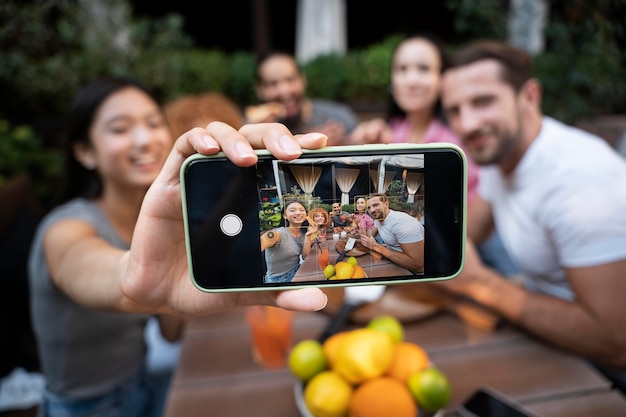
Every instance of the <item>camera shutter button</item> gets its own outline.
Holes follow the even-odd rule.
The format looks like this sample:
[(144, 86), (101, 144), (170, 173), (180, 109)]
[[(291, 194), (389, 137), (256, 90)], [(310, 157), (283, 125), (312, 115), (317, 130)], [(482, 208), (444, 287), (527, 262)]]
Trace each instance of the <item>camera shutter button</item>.
[(220, 224), (220, 228), (223, 233), (228, 236), (236, 236), (241, 232), (243, 227), (243, 223), (240, 217), (234, 214), (227, 214), (222, 217)]

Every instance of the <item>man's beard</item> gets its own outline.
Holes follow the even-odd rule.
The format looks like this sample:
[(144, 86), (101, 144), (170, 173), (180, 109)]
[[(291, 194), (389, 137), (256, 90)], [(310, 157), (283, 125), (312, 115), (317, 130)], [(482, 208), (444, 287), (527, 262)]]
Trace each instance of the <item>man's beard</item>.
[(287, 116), (279, 121), (284, 124), (293, 134), (306, 133), (301, 130), (303, 129), (302, 125), (301, 114), (299, 113), (293, 116)]

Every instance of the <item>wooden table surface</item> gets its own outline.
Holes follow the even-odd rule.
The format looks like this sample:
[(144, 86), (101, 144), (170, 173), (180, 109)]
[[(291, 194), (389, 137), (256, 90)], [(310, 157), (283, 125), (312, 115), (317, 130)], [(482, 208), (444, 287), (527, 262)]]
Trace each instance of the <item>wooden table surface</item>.
[[(466, 324), (450, 312), (442, 311), (434, 315), (405, 324), (406, 339), (424, 346), (435, 365), (447, 375), (452, 387), (452, 399), (442, 414), (455, 416), (454, 409), (482, 385), (487, 385), (522, 404), (539, 415), (547, 417), (572, 417), (594, 415), (606, 417), (626, 416), (626, 401), (619, 391), (612, 390), (608, 381), (584, 360), (548, 346), (509, 326), (502, 326), (495, 330), (487, 330)], [(222, 416), (229, 417), (300, 417), (294, 397), (295, 379), (287, 369), (267, 370), (259, 367), (253, 361), (250, 348), (251, 339), (242, 308), (234, 311), (192, 320), (184, 339), (180, 362), (169, 393), (166, 417)], [(305, 338), (316, 338), (330, 317), (326, 314), (320, 313), (296, 313), (294, 324), (294, 343)]]

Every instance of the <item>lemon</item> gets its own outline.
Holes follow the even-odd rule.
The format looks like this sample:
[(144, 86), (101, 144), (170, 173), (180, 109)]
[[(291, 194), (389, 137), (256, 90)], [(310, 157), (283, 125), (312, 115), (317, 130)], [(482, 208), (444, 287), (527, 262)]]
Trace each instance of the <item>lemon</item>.
[(314, 417), (346, 417), (353, 390), (352, 386), (336, 372), (327, 370), (314, 376), (306, 385), (304, 389), (304, 400), (307, 408)]
[(434, 412), (446, 406), (450, 399), (451, 393), (451, 388), (448, 380), (444, 373), (438, 369), (433, 367), (425, 369), (411, 374), (407, 382), (409, 389), (419, 406), (423, 409), (429, 412)]
[(393, 316), (389, 315), (381, 315), (372, 318), (367, 324), (368, 328), (383, 332), (389, 335), (395, 345), (396, 344), (402, 342), (404, 339), (404, 331), (402, 323), (398, 319)]
[(386, 334), (376, 330), (367, 328), (360, 328), (351, 331), (344, 336), (333, 361), (333, 369), (347, 380), (350, 384), (357, 384), (371, 378), (381, 376), (388, 368), (393, 358), (395, 347), (390, 337)]
[(326, 278), (329, 279), (335, 275), (335, 266), (331, 264), (329, 264), (324, 268), (323, 273)]
[(354, 266), (351, 264), (345, 261), (341, 261), (335, 264), (335, 274), (338, 280), (339, 279), (349, 279), (352, 277), (353, 271)]
[(356, 257), (352, 256), (351, 256), (345, 261), (354, 266), (356, 266), (358, 263), (358, 261)]
[(291, 371), (295, 376), (303, 381), (307, 381), (320, 372), (327, 368), (327, 362), (326, 357), (322, 348), (322, 344), (316, 340), (310, 339), (306, 339), (297, 343), (290, 352), (288, 360), (289, 366)]

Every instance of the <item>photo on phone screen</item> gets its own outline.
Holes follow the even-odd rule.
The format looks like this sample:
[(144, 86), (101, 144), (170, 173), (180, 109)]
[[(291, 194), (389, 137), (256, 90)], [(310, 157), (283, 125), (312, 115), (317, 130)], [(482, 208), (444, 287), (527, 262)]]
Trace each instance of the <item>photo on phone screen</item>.
[(375, 145), (365, 146), (325, 148), (319, 151), (308, 151), (294, 161), (277, 160), (266, 152), (260, 152), (257, 165), (245, 168), (237, 167), (224, 157), (191, 157), (183, 166), (181, 173), (190, 273), (197, 287), (209, 291), (224, 291), (313, 285), (322, 286), (404, 282), (425, 279), (449, 278), (457, 274), (462, 266), (465, 230), (466, 167), (464, 154), (454, 145)]

